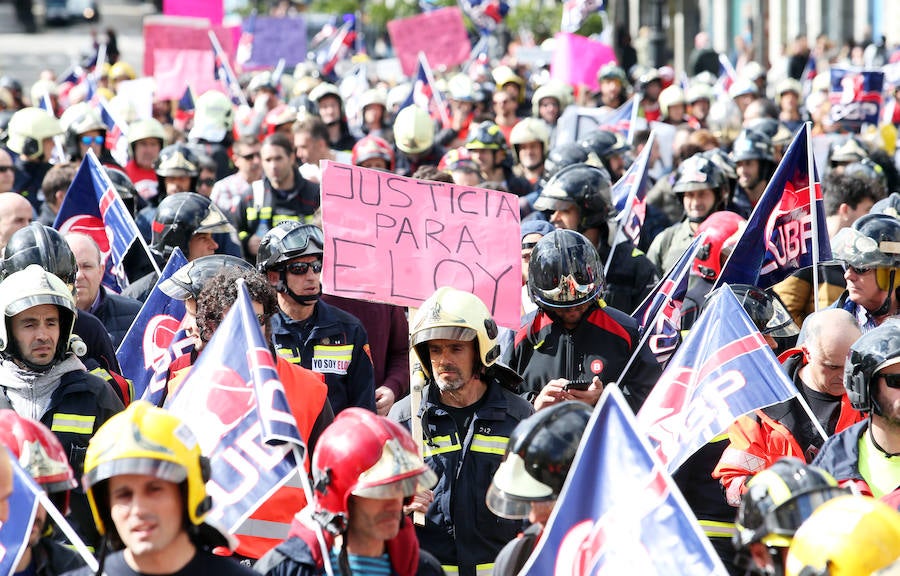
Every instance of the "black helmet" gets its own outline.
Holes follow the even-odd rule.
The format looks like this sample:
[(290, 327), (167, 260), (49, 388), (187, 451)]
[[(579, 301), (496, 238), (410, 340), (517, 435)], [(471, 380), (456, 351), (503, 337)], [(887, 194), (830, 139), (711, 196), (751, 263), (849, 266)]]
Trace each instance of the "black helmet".
[(875, 268), (878, 287), (887, 293), (884, 303), (876, 310), (869, 312), (875, 316), (884, 316), (889, 310), (897, 283), (897, 277), (900, 272), (900, 220), (887, 214), (875, 214), (869, 213), (856, 220), (851, 227), (842, 229), (832, 240), (833, 258), (855, 268)]
[(198, 258), (181, 267), (173, 274), (159, 285), (160, 290), (170, 297), (178, 300), (197, 299), (207, 282), (222, 270), (226, 268), (253, 269), (252, 265), (245, 260), (234, 256), (216, 254)]
[(233, 232), (233, 228), (222, 211), (206, 197), (192, 192), (183, 192), (164, 198), (160, 203), (151, 226), (152, 232), (151, 248), (168, 259), (175, 247), (179, 247), (185, 255), (189, 257), (189, 243), (192, 236), (199, 233), (212, 233)]
[(305, 224), (295, 221), (287, 221), (279, 224), (267, 232), (260, 242), (257, 254), (257, 269), (262, 273), (275, 269), (279, 265), (301, 256), (310, 255), (322, 255), (324, 251), (324, 238), (320, 228), (311, 224)]
[(807, 465), (798, 458), (781, 458), (768, 468), (757, 474), (747, 483), (747, 489), (742, 497), (736, 521), (735, 548), (743, 551), (752, 543), (761, 542), (769, 548), (788, 548), (795, 532), (806, 518), (821, 504), (831, 499), (848, 494), (846, 490), (839, 488), (834, 478), (823, 470)]
[(533, 249), (529, 265), (527, 285), (530, 297), (539, 306), (551, 308), (567, 308), (576, 306), (596, 299), (604, 287), (603, 265), (593, 244), (583, 234), (570, 230), (556, 230), (542, 237)]
[(900, 362), (900, 320), (892, 319), (862, 335), (851, 347), (848, 360), (845, 365), (844, 384), (852, 407), (860, 412), (881, 415), (882, 409), (876, 400), (873, 391), (873, 386), (876, 373), (889, 365)]
[(886, 214), (900, 219), (900, 193), (895, 192), (884, 198), (883, 198), (875, 203), (870, 210), (869, 214)]
[(731, 157), (736, 162), (751, 160), (756, 160), (774, 162), (774, 149), (771, 138), (763, 133), (756, 130), (745, 128), (739, 134), (733, 143)]
[(605, 169), (583, 163), (569, 166), (557, 173), (544, 187), (534, 205), (535, 209), (540, 211), (565, 209), (573, 204), (578, 206), (581, 212), (581, 221), (579, 231), (604, 225), (612, 212), (611, 181), (609, 174)]
[(871, 181), (877, 188), (876, 195), (883, 196), (888, 186), (887, 177), (882, 167), (869, 158), (864, 158), (860, 160), (846, 165), (844, 169), (844, 175)]
[(494, 122), (488, 121), (484, 121), (474, 126), (470, 127), (466, 141), (465, 146), (468, 150), (478, 149), (507, 150), (507, 145), (506, 138), (500, 128)]
[(188, 176), (195, 177), (199, 175), (199, 167), (198, 160), (195, 154), (187, 145), (180, 143), (167, 146), (161, 150), (159, 155), (154, 165), (154, 169), (157, 175), (162, 177), (177, 176)]
[(544, 170), (541, 180), (542, 188), (555, 175), (565, 167), (575, 164), (588, 162), (588, 153), (576, 142), (570, 142), (568, 143), (556, 146), (550, 150), (544, 162)]
[(698, 153), (684, 160), (679, 167), (676, 180), (672, 188), (673, 192), (679, 196), (688, 191), (707, 189), (711, 189), (717, 192), (721, 191), (723, 178), (722, 172), (714, 161)]
[(515, 519), (527, 517), (531, 502), (550, 501), (558, 498), (592, 412), (588, 405), (577, 401), (568, 401), (550, 406), (521, 421), (515, 428), (509, 438), (504, 459), (495, 473), (486, 497), (488, 508), (497, 515), (506, 518)]
[(129, 212), (134, 216), (137, 212), (137, 200), (139, 196), (133, 183), (124, 171), (108, 166), (104, 167), (113, 185)]
[(2, 274), (4, 278), (15, 272), (21, 271), (31, 264), (36, 264), (58, 277), (73, 289), (77, 271), (76, 259), (70, 247), (57, 230), (43, 225), (38, 222), (32, 222), (27, 226), (15, 232), (10, 238), (3, 250)]
[(606, 130), (595, 130), (580, 140), (579, 144), (589, 155), (593, 154), (599, 159), (604, 162), (610, 157), (614, 155), (623, 153), (631, 149), (631, 147), (621, 134)]
[(788, 337), (798, 335), (799, 329), (789, 312), (778, 296), (754, 286), (741, 284), (733, 284), (730, 288), (759, 331), (763, 334), (775, 337)]

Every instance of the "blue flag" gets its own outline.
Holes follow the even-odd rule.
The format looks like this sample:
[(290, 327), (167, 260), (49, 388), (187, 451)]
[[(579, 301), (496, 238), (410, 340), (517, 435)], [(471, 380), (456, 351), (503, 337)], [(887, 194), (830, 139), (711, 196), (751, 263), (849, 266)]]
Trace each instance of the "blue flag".
[[(9, 507), (8, 521), (0, 523), (0, 576), (12, 576), (28, 544), (38, 505), (38, 494), (42, 489), (37, 486), (29, 474), (22, 469), (14, 455), (9, 454), (13, 475), (13, 485), (12, 492), (8, 501)], [(0, 446), (3, 451), (6, 447)]]
[(155, 373), (163, 369), (162, 364), (167, 368), (171, 360), (167, 360), (167, 351), (179, 329), (185, 313), (185, 306), (183, 301), (169, 297), (158, 286), (188, 262), (180, 249), (176, 247), (149, 296), (122, 341), (116, 355), (125, 377), (132, 381), (134, 388), (134, 398), (142, 398)]
[(681, 341), (681, 309), (687, 292), (689, 275), (695, 256), (705, 239), (705, 232), (695, 238), (679, 260), (635, 311), (631, 316), (639, 322), (641, 338), (648, 332), (647, 343), (661, 365), (669, 360)]
[(188, 84), (185, 89), (184, 93), (178, 101), (178, 110), (186, 112), (195, 111), (195, 105), (192, 90), (189, 84)]
[(161, 406), (166, 397), (169, 371), (170, 366), (177, 358), (192, 351), (194, 347), (194, 340), (187, 335), (186, 330), (182, 327), (177, 330), (164, 354), (152, 363), (153, 373), (140, 399), (150, 402), (157, 406)]
[(884, 72), (880, 69), (870, 69), (864, 70), (833, 67), (830, 70), (830, 87), (829, 98), (831, 105), (829, 113), (831, 120), (844, 130), (852, 132), (859, 132), (864, 124), (878, 125), (881, 105), (883, 101), (884, 79)]
[(92, 236), (101, 251), (101, 265), (105, 267), (104, 284), (117, 292), (128, 285), (123, 263), (125, 256), (135, 242), (142, 242), (137, 226), (106, 173), (93, 152), (89, 150), (81, 164), (66, 194), (57, 214), (54, 226), (61, 234), (77, 232)]
[(627, 139), (629, 139), (629, 133), (632, 128), (632, 121), (634, 113), (635, 97), (631, 97), (621, 106), (600, 119), (597, 129), (617, 132)]
[(821, 188), (813, 165), (813, 178), (815, 192), (816, 220), (812, 217), (810, 188), (808, 131), (805, 127), (800, 129), (786, 152), (749, 219), (746, 227), (716, 282), (716, 287), (727, 284), (747, 284), (765, 289), (783, 280), (799, 269), (812, 266), (814, 262), (813, 250), (817, 250), (817, 262), (831, 261), (831, 249), (826, 227)]
[(647, 142), (639, 155), (626, 172), (612, 187), (612, 199), (618, 213), (616, 219), (618, 223), (617, 236), (614, 244), (618, 244), (622, 241), (627, 240), (635, 246), (639, 243), (641, 230), (645, 220), (646, 210), (646, 204), (645, 200), (649, 185), (647, 174), (648, 163), (655, 137), (652, 131)]
[(432, 110), (436, 105), (433, 90), (428, 77), (423, 60), (420, 58), (418, 64), (417, 70), (413, 79), (413, 85), (407, 98), (400, 106), (401, 110), (411, 105), (416, 105), (432, 114)]
[(223, 52), (219, 43), (213, 32), (211, 30), (209, 33), (214, 55), (214, 77), (221, 82), (231, 99), (233, 104), (239, 105), (245, 102), (238, 80), (235, 76), (228, 62), (228, 56)]
[(661, 459), (672, 474), (693, 453), (714, 437), (723, 432), (740, 416), (754, 410), (787, 400), (796, 394), (796, 388), (788, 378), (774, 354), (729, 287), (724, 285), (711, 299), (682, 345), (677, 350), (637, 415), (640, 426), (646, 433)]
[(726, 572), (674, 482), (654, 455), (646, 440), (637, 430), (629, 408), (617, 387), (609, 386), (605, 391), (588, 424), (562, 492), (537, 547), (520, 573), (527, 576), (572, 575), (709, 576), (724, 576)]
[(190, 422), (204, 454), (210, 455), (212, 474), (207, 487), (213, 501), (210, 519), (232, 534), (258, 506), (297, 472), (297, 457), (301, 458), (305, 448), (276, 370), (275, 361), (265, 340), (246, 288), (241, 281), (238, 297), (181, 385), (167, 401), (166, 408)]

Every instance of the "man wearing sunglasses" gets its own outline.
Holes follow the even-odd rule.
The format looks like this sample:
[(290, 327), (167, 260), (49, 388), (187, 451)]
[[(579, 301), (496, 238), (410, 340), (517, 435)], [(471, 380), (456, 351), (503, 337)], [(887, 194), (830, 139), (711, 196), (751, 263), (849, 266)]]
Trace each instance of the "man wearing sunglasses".
[(832, 241), (832, 248), (835, 259), (843, 263), (845, 271), (844, 277), (847, 283), (847, 290), (841, 295), (833, 306), (845, 309), (855, 316), (863, 332), (869, 331), (900, 311), (900, 220), (886, 214), (869, 214), (857, 220), (851, 227), (841, 230)]
[(251, 193), (251, 183), (262, 178), (262, 172), (260, 152), (261, 144), (256, 136), (250, 135), (244, 135), (233, 146), (233, 161), (238, 171), (218, 181), (212, 186), (212, 191), (210, 195), (211, 200), (228, 214), (240, 201), (243, 196)]
[(352, 405), (376, 412), (373, 365), (366, 332), (361, 322), (355, 317), (320, 300), (322, 263), (324, 242), (321, 230), (313, 225), (288, 220), (272, 228), (261, 239), (257, 255), (257, 269), (266, 276), (277, 292), (279, 312), (272, 317), (272, 340), (279, 355), (306, 368), (323, 374), (328, 388), (328, 397), (335, 414)]
[(853, 407), (869, 417), (865, 420), (837, 434), (828, 440), (813, 463), (829, 472), (843, 484), (855, 484), (863, 494), (881, 497), (896, 490), (900, 482), (900, 391), (900, 320), (891, 319), (865, 334), (851, 346), (844, 377), (844, 384)]

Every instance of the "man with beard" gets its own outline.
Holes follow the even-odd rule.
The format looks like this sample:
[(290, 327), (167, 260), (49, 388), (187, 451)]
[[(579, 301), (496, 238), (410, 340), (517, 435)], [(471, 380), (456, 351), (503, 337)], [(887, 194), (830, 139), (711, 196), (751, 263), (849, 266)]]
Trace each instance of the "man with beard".
[(468, 576), (490, 572), (495, 558), (504, 545), (515, 537), (522, 525), (518, 521), (499, 518), (486, 506), (486, 495), (492, 478), (503, 459), (504, 450), (515, 427), (533, 412), (531, 405), (513, 392), (522, 379), (499, 362), (498, 328), (484, 303), (473, 294), (449, 287), (441, 287), (424, 303), (411, 323), (410, 340), (428, 383), (421, 393), (421, 409), (414, 408), (412, 394), (394, 405), (388, 417), (410, 428), (414, 418), (421, 418), (425, 461), (439, 478), (433, 492), (421, 491), (404, 511), (425, 513), (424, 524), (416, 527), (421, 547), (437, 557), (446, 573)]
[(837, 434), (826, 441), (813, 464), (829, 472), (842, 484), (854, 484), (863, 494), (881, 497), (894, 491), (900, 483), (900, 461), (897, 457), (900, 452), (900, 321), (890, 320), (860, 337), (852, 346), (844, 375), (844, 384), (853, 408), (868, 415), (867, 419)]

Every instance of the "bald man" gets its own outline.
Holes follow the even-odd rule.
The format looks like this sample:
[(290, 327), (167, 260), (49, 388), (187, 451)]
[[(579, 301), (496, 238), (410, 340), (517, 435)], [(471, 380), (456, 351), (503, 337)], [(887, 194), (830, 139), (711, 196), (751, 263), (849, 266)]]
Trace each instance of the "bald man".
[[(844, 309), (824, 309), (807, 317), (801, 334), (802, 344), (781, 356), (783, 367), (814, 415), (819, 426), (829, 437), (864, 419), (864, 415), (852, 409), (843, 384), (844, 366), (851, 346), (862, 334), (853, 316)], [(724, 452), (712, 476), (719, 478), (726, 492), (726, 498), (731, 505), (738, 506), (747, 481), (756, 473), (766, 468), (782, 457), (791, 456), (812, 462), (825, 440), (797, 398), (786, 401), (741, 417), (729, 429), (730, 445)]]
[(12, 192), (4, 192), (0, 194), (0, 252), (4, 248), (13, 234), (20, 229), (28, 225), (34, 218), (34, 213), (30, 202), (19, 194)]
[(4, 148), (0, 147), (0, 192), (8, 192), (12, 191), (16, 173), (12, 156)]
[(8, 501), (12, 493), (13, 485), (12, 469), (8, 450), (0, 445), (0, 527), (8, 519), (9, 511), (9, 505)]

